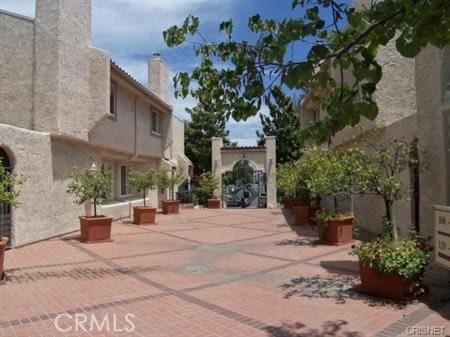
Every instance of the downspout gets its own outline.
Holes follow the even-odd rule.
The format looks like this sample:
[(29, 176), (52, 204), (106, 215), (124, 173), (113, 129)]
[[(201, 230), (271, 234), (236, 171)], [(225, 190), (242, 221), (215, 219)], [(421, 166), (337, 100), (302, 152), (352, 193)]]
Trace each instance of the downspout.
[(137, 106), (138, 102), (135, 98), (134, 103), (134, 156), (135, 158), (138, 156), (137, 149)]

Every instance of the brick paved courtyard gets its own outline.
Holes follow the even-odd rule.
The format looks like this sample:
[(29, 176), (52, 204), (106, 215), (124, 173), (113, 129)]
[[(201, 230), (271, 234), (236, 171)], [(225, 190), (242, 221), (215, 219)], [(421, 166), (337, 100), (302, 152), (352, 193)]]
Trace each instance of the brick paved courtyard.
[[(420, 301), (406, 304), (360, 295), (355, 288), (358, 283), (358, 267), (354, 257), (349, 255), (350, 246), (333, 247), (317, 245), (315, 232), (309, 227), (294, 228), (279, 210), (205, 210), (183, 209), (180, 215), (157, 215), (158, 226), (135, 226), (126, 221), (113, 224), (113, 242), (93, 245), (80, 244), (74, 235), (42, 242), (7, 252), (6, 267), (9, 279), (8, 285), (0, 287), (0, 337), (25, 336), (168, 336), (228, 336), (232, 337), (271, 336), (277, 337), (362, 336), (408, 336), (407, 326), (447, 326), (446, 335), (450, 334), (450, 301), (441, 301), (450, 298), (448, 286), (429, 280), (430, 292)], [(84, 317), (87, 313), (88, 323), (108, 316), (109, 326), (104, 325), (102, 331), (75, 331), (75, 317)], [(123, 331), (129, 324), (125, 317), (131, 313), (135, 332)], [(60, 331), (54, 326), (57, 320)]]

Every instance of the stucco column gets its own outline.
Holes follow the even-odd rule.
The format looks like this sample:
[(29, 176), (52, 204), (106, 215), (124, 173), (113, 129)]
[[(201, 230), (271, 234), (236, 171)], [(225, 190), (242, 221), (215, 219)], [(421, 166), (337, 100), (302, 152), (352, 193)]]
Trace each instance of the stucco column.
[[(433, 205), (450, 205), (448, 176), (450, 168), (448, 151), (449, 143), (447, 127), (442, 114), (442, 77), (442, 71), (443, 55), (442, 51), (434, 47), (426, 47), (416, 58), (416, 74), (418, 110), (417, 114), (419, 155), (419, 162), (426, 167), (420, 174), (420, 231), (426, 237), (434, 235)], [(432, 263), (432, 269), (428, 272), (441, 279), (450, 280), (450, 272)]]
[(223, 146), (223, 139), (219, 137), (214, 137), (211, 139), (212, 143), (212, 154), (211, 159), (212, 157), (211, 168), (212, 174), (218, 179), (219, 185), (218, 189), (215, 192), (216, 196), (220, 198), (221, 198), (222, 194), (222, 160), (221, 149)]
[(277, 200), (276, 195), (277, 197), (276, 178), (276, 136), (266, 136), (265, 140), (266, 152), (266, 162), (265, 164), (266, 168), (267, 186), (266, 185), (267, 191), (267, 208), (275, 208), (277, 205)]

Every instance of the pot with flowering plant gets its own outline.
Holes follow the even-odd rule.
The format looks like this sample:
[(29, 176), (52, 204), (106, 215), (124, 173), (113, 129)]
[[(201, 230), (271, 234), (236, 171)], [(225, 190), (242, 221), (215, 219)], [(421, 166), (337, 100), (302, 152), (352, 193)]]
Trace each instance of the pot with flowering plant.
[(350, 212), (344, 212), (340, 211), (338, 203), (338, 198), (349, 198), (353, 192), (354, 177), (352, 173), (355, 164), (359, 159), (359, 151), (355, 150), (348, 150), (341, 152), (333, 151), (327, 148), (319, 147), (314, 147), (306, 151), (306, 155), (310, 164), (311, 169), (307, 181), (308, 188), (312, 195), (317, 198), (320, 196), (333, 198), (333, 210), (327, 210), (325, 209), (317, 211), (315, 218), (319, 235), (321, 241), (329, 245), (341, 245), (353, 242), (353, 235), (356, 225), (355, 216)]
[[(299, 161), (280, 165), (277, 174), (277, 180), (280, 191), (284, 197), (285, 207), (289, 205), (294, 215), (296, 225), (314, 224), (314, 217), (316, 212), (320, 207), (319, 202), (312, 204), (312, 200), (310, 192), (307, 185), (307, 178), (309, 177), (311, 168), (310, 161), (306, 160)], [(320, 200), (318, 197), (316, 201)]]
[(182, 168), (172, 167), (171, 170), (160, 168), (156, 170), (156, 185), (160, 188), (169, 188), (170, 196), (169, 194), (169, 199), (162, 201), (162, 212), (165, 214), (175, 214), (179, 213), (179, 201), (175, 199), (175, 185), (179, 185), (185, 178)]
[(363, 192), (370, 193), (380, 196), (385, 206), (385, 213), (383, 217), (383, 226), (381, 235), (374, 241), (361, 243), (353, 248), (352, 253), (359, 258), (361, 282), (361, 288), (363, 292), (396, 299), (409, 299), (423, 291), (422, 277), (429, 260), (432, 249), (424, 238), (413, 229), (408, 239), (399, 239), (397, 227), (392, 216), (392, 210), (395, 202), (404, 198), (410, 192), (399, 177), (400, 173), (409, 168), (417, 168), (418, 163), (416, 146), (399, 140), (393, 140), (374, 148), (374, 151), (365, 157), (364, 164), (360, 166), (357, 173), (360, 187)]
[(147, 190), (152, 190), (156, 188), (156, 183), (155, 170), (151, 168), (146, 169), (141, 171), (135, 170), (131, 171), (129, 175), (129, 184), (138, 192), (142, 192), (143, 198), (143, 206), (139, 206), (133, 207), (133, 223), (138, 225), (153, 224), (155, 223), (156, 207), (150, 207), (146, 205), (146, 196)]
[(67, 192), (75, 196), (74, 204), (81, 205), (92, 200), (94, 212), (94, 216), (79, 216), (80, 221), (81, 241), (87, 243), (112, 242), (111, 235), (112, 217), (97, 214), (97, 208), (98, 204), (109, 198), (112, 192), (111, 185), (111, 173), (103, 169), (98, 169), (94, 163), (91, 168), (82, 170), (74, 170), (71, 176), (71, 181), (69, 184)]
[(220, 204), (221, 200), (216, 196), (214, 194), (217, 189), (218, 189), (219, 185), (218, 179), (210, 172), (205, 172), (200, 175), (198, 187), (196, 191), (197, 195), (201, 200), (206, 201), (207, 207), (215, 209), (220, 208)]

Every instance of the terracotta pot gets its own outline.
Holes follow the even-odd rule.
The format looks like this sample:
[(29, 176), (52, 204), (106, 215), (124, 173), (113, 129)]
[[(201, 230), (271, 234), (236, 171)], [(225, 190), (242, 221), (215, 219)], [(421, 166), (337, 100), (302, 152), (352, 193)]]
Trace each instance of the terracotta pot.
[(8, 241), (8, 238), (6, 237), (0, 237), (0, 284), (5, 280), (4, 269), (5, 251), (6, 246)]
[(282, 203), (284, 207), (284, 209), (292, 209), (293, 206), (295, 206), (295, 202), (292, 201), (287, 199), (284, 199), (282, 202)]
[(310, 223), (309, 218), (309, 214), (310, 214), (309, 210), (309, 206), (300, 206), (296, 205), (298, 206), (293, 206), (292, 209), (295, 219), (295, 224), (298, 225), (305, 225)]
[(323, 231), (320, 231), (320, 241), (328, 245), (343, 245), (351, 243), (354, 241), (353, 236), (353, 222), (354, 218), (352, 215), (348, 217), (338, 218), (329, 220), (328, 225)]
[(83, 216), (78, 219), (80, 219), (81, 237), (81, 241), (85, 243), (92, 243), (109, 242), (113, 241), (111, 238), (111, 233), (112, 217), (101, 216), (93, 217), (89, 217)]
[(139, 206), (137, 207), (133, 207), (133, 223), (138, 225), (153, 224), (155, 223), (156, 208)]
[(414, 291), (407, 279), (401, 276), (393, 274), (380, 273), (374, 268), (364, 265), (360, 262), (359, 266), (361, 282), (360, 291), (364, 293), (395, 299), (406, 300), (411, 299), (414, 295)]
[(316, 223), (313, 219), (315, 215), (315, 213), (321, 208), (314, 206), (302, 206), (296, 205), (298, 206), (293, 206), (292, 209), (295, 219), (295, 224), (298, 225), (304, 225), (308, 224), (311, 225), (315, 225)]
[(208, 199), (207, 202), (208, 208), (215, 209), (219, 209), (220, 207), (221, 200), (216, 198), (211, 198), (213, 199)]
[(177, 200), (163, 200), (162, 203), (162, 210), (164, 214), (174, 214), (179, 213), (179, 201)]

